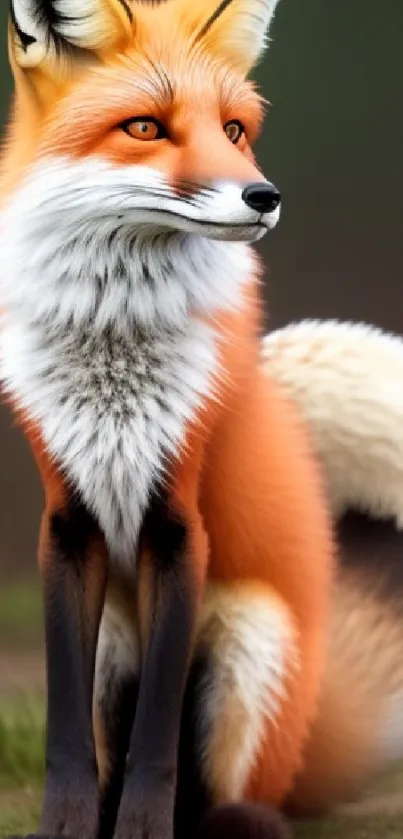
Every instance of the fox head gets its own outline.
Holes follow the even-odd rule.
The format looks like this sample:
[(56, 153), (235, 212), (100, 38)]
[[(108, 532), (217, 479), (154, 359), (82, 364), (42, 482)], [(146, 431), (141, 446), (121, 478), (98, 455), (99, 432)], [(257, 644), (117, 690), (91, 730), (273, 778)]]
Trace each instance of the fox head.
[[(156, 291), (149, 275), (161, 277), (158, 287), (173, 311), (174, 277), (179, 301), (211, 310), (234, 285), (233, 277), (253, 272), (252, 257), (240, 243), (256, 241), (278, 222), (280, 195), (259, 171), (251, 150), (262, 123), (262, 102), (247, 76), (265, 47), (277, 0), (163, 0), (157, 3), (138, 0), (11, 0), (8, 49), (15, 80), (15, 100), (3, 167), (3, 203), (0, 246), (3, 276), (8, 276), (11, 293), (19, 286), (14, 271), (26, 272), (26, 289), (36, 288), (36, 300), (49, 301), (49, 278), (61, 277), (58, 293), (67, 298), (66, 276), (70, 282), (70, 309), (77, 317), (77, 295), (71, 283), (75, 278), (81, 304), (86, 294), (92, 302), (99, 277), (115, 276), (114, 301), (116, 297), (116, 277), (129, 270), (144, 278), (136, 300), (148, 314), (156, 308)], [(189, 266), (181, 288), (178, 278), (185, 264)], [(98, 277), (89, 291), (88, 276)]]
[[(29, 160), (53, 159), (60, 169), (75, 164), (74, 188), (81, 181), (80, 202), (95, 217), (106, 212), (126, 215), (128, 223), (158, 225), (216, 238), (256, 240), (278, 221), (279, 193), (263, 177), (255, 164), (251, 148), (259, 131), (262, 115), (261, 101), (245, 77), (263, 51), (277, 0), (167, 0), (159, 4), (125, 0), (11, 0), (9, 42), (16, 87), (17, 132), (20, 144), (29, 145)], [(66, 210), (72, 211), (73, 198), (64, 172)]]

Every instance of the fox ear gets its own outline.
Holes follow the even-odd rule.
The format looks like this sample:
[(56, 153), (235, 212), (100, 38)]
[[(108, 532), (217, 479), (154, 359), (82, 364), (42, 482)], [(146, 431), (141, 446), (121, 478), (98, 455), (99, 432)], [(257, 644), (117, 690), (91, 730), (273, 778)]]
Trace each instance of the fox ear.
[(10, 21), (10, 41), (12, 60), (20, 67), (27, 70), (42, 67), (52, 75), (58, 75), (74, 62), (75, 58), (99, 54), (111, 48), (131, 30), (132, 26), (131, 0), (11, 0)]
[(220, 0), (210, 0), (202, 5), (206, 11), (204, 24), (203, 22), (196, 39), (205, 41), (209, 49), (222, 56), (227, 57), (242, 71), (247, 72), (253, 67), (263, 53), (268, 42), (268, 34), (278, 0)]

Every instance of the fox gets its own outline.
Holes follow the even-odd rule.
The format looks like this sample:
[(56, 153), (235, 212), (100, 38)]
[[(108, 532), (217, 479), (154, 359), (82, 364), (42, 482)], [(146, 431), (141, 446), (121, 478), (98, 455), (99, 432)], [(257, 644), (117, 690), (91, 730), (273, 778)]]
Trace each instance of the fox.
[(37, 556), (44, 600), (47, 675), (46, 774), (42, 813), (37, 836), (89, 839), (171, 839), (175, 835), (283, 837), (289, 828), (280, 812), (302, 763), (305, 743), (316, 712), (325, 664), (328, 617), (335, 569), (334, 541), (324, 482), (300, 413), (261, 365), (260, 344), (264, 321), (260, 290), (262, 268), (252, 246), (280, 220), (281, 194), (259, 169), (252, 150), (262, 125), (264, 105), (249, 76), (266, 47), (277, 0), (174, 0), (159, 3), (124, 0), (11, 0), (8, 39), (15, 92), (1, 164), (0, 249), (0, 365), (3, 394), (32, 450), (45, 493)]

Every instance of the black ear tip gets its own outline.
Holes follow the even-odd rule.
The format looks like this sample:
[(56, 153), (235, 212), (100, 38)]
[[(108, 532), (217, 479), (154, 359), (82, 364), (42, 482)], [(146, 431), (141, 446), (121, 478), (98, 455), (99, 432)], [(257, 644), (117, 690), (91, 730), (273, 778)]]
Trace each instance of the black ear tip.
[(195, 839), (291, 839), (291, 828), (285, 819), (272, 808), (251, 804), (230, 804), (213, 808), (201, 821), (196, 832)]

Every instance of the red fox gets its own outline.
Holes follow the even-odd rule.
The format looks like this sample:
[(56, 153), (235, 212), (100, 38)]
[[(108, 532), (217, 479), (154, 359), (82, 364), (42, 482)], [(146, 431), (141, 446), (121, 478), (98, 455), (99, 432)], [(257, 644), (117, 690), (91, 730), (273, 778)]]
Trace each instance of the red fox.
[(177, 832), (191, 834), (206, 806), (204, 833), (271, 837), (283, 829), (276, 812), (291, 792), (317, 705), (325, 662), (327, 622), (334, 568), (332, 528), (320, 472), (299, 414), (260, 365), (259, 263), (249, 247), (279, 221), (280, 193), (258, 170), (252, 151), (262, 120), (262, 103), (247, 75), (263, 51), (276, 0), (171, 0), (162, 4), (111, 0), (12, 0), (8, 36), (16, 92), (2, 167), (2, 203), (0, 215), (1, 369), (4, 391), (32, 448), (44, 486), (45, 504), (39, 543), (39, 563), (44, 589), (47, 662), (47, 718), (46, 781), (40, 835), (87, 839), (114, 834), (119, 839), (172, 839), (176, 812)]

